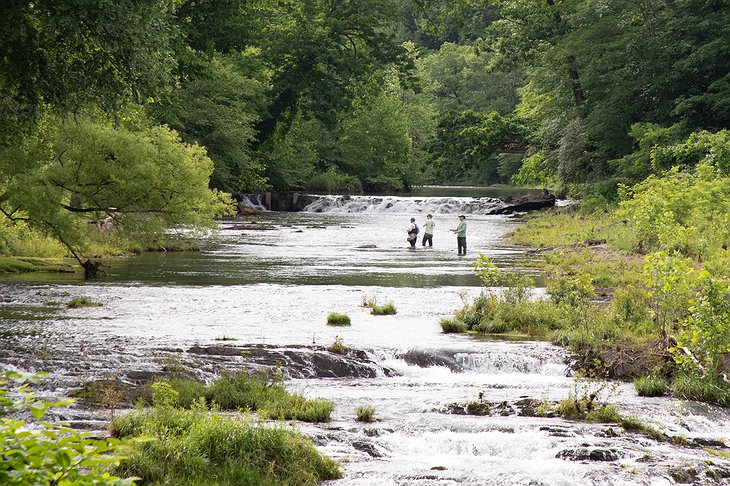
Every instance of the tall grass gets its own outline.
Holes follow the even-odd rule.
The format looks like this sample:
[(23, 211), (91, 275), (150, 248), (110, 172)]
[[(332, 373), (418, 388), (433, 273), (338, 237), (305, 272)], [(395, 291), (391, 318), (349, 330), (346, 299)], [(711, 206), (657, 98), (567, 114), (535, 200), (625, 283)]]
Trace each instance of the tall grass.
[(217, 486), (250, 485), (315, 485), (324, 480), (341, 478), (342, 474), (336, 462), (321, 455), (305, 437), (282, 426), (268, 426), (245, 417), (228, 416), (201, 410), (187, 410), (171, 408), (158, 408), (148, 411), (137, 411), (113, 421), (117, 437), (136, 437), (145, 436), (151, 439), (135, 443), (116, 469), (116, 473), (140, 477), (143, 484), (205, 485)]
[(171, 380), (169, 383), (178, 394), (176, 404), (181, 407), (193, 407), (201, 397), (208, 403), (222, 410), (240, 410), (257, 411), (262, 417), (275, 419), (298, 420), (308, 422), (328, 422), (334, 409), (334, 403), (327, 400), (309, 399), (301, 395), (290, 393), (280, 384), (260, 376), (254, 376), (243, 373), (226, 373), (208, 386), (196, 380), (185, 379)]

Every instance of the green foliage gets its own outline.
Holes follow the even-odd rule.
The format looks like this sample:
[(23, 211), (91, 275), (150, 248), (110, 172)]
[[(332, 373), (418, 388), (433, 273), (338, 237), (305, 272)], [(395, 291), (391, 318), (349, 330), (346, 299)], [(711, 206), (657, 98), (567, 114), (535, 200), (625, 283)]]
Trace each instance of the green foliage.
[(440, 181), (451, 181), (475, 176), (478, 171), (479, 182), (489, 184), (508, 181), (512, 174), (505, 174), (504, 179), (500, 178), (497, 154), (504, 151), (507, 147), (519, 144), (523, 136), (523, 126), (513, 118), (504, 117), (496, 112), (487, 114), (468, 110), (463, 112), (448, 112), (441, 115), (436, 130), (436, 137), (431, 148), (435, 156), (436, 175)]
[(593, 278), (587, 274), (581, 274), (575, 278), (571, 278), (560, 276), (556, 279), (550, 281), (547, 287), (547, 292), (553, 302), (557, 305), (564, 304), (574, 307), (581, 305), (585, 305), (592, 299), (596, 297), (595, 289), (593, 283)]
[(661, 251), (647, 256), (644, 272), (647, 287), (649, 291), (648, 295), (652, 301), (651, 314), (655, 321), (660, 338), (666, 342), (670, 333), (675, 329), (677, 325), (688, 313), (690, 301), (693, 295), (697, 282), (696, 271), (691, 260), (683, 257), (676, 253), (671, 255)]
[(371, 406), (357, 406), (356, 409), (356, 421), (369, 423), (374, 421), (375, 408)]
[[(37, 134), (20, 147), (0, 148), (0, 155), (11, 162), (0, 169), (0, 184), (7, 192), (0, 200), (0, 208), (10, 220), (19, 219), (60, 241), (80, 260), (91, 230), (85, 220), (109, 217), (128, 234), (159, 233), (170, 226), (181, 225), (205, 226), (213, 224), (213, 217), (229, 210), (231, 202), (223, 194), (208, 190), (208, 181), (213, 165), (200, 147), (181, 143), (177, 134), (164, 127), (144, 129), (114, 127), (106, 123), (96, 123), (82, 117), (75, 122), (54, 123), (50, 119), (48, 130)], [(155, 181), (154, 190), (150, 189), (150, 181)]]
[(672, 170), (662, 177), (652, 176), (622, 193), (623, 199), (618, 216), (627, 219), (634, 236), (633, 248), (641, 252), (647, 252), (659, 250), (678, 251), (689, 257), (704, 260), (709, 259), (730, 241), (730, 227), (728, 213), (730, 209), (730, 177), (717, 175), (716, 170), (706, 164), (700, 164), (693, 173)]
[(730, 352), (730, 282), (726, 279), (714, 279), (705, 274), (701, 280), (701, 289), (699, 293), (691, 302), (691, 306), (688, 310), (689, 314), (682, 324), (677, 346), (673, 349), (676, 361), (687, 371), (700, 371), (714, 377), (719, 373), (721, 365)]
[(145, 484), (205, 484), (225, 486), (271, 484), (314, 485), (324, 480), (342, 477), (336, 462), (321, 455), (308, 440), (300, 434), (280, 426), (262, 425), (244, 417), (227, 416), (203, 410), (185, 410), (169, 408), (137, 411), (115, 420), (114, 426), (120, 436), (148, 436), (150, 440), (136, 444), (117, 468), (117, 473), (138, 475)]
[(393, 302), (388, 302), (382, 305), (375, 305), (371, 306), (371, 315), (393, 315), (397, 313), (397, 310)]
[(511, 177), (511, 182), (519, 186), (534, 186), (539, 185), (545, 187), (553, 187), (556, 183), (556, 169), (551, 163), (551, 159), (538, 152), (524, 159), (518, 170)]
[(397, 191), (410, 187), (413, 181), (412, 158), (412, 146), (409, 130), (409, 121), (400, 109), (400, 102), (396, 93), (385, 91), (376, 97), (357, 105), (352, 115), (344, 122), (338, 147), (341, 152), (337, 165), (347, 173), (357, 175), (365, 192), (384, 191)]
[(0, 146), (5, 146), (9, 136), (18, 135), (18, 130), (31, 127), (38, 121), (38, 115), (47, 110), (62, 113), (75, 113), (90, 104), (102, 105), (107, 112), (119, 112), (129, 100), (140, 102), (166, 88), (172, 81), (171, 73), (175, 63), (172, 53), (174, 3), (126, 0), (110, 3), (74, 0), (40, 4), (15, 2), (4, 5), (0, 21), (0, 82), (3, 87), (0, 109)]
[(99, 302), (95, 301), (90, 298), (86, 296), (82, 296), (78, 297), (74, 297), (65, 305), (69, 308), (94, 307), (103, 306), (103, 304)]
[(339, 313), (330, 313), (327, 317), (327, 325), (336, 326), (351, 326), (351, 320), (349, 316), (345, 314)]
[(179, 393), (174, 389), (170, 383), (162, 381), (156, 382), (151, 385), (152, 391), (152, 401), (155, 408), (173, 408), (178, 399)]
[[(510, 287), (519, 289), (523, 289), (531, 283), (531, 279), (527, 276), (515, 272), (502, 270), (497, 267), (488, 256), (479, 253), (473, 267), (472, 271), (481, 281), (483, 286), (488, 287)], [(520, 301), (525, 296), (518, 292), (518, 293)]]
[(267, 188), (263, 164), (254, 157), (252, 146), (256, 137), (255, 126), (259, 119), (266, 100), (265, 93), (268, 83), (268, 75), (256, 52), (251, 49), (233, 54), (216, 54), (212, 56), (196, 56), (196, 69), (183, 79), (179, 89), (167, 95), (163, 101), (151, 105), (150, 112), (155, 118), (179, 132), (184, 141), (205, 147), (207, 154), (215, 164), (210, 185), (216, 188), (228, 191), (258, 192)]
[[(328, 422), (335, 405), (331, 401), (306, 399), (303, 395), (289, 393), (278, 381), (276, 377), (255, 376), (244, 373), (225, 373), (208, 386), (194, 380), (173, 380), (169, 382), (158, 382), (153, 385), (153, 401), (156, 407), (169, 407), (175, 405), (183, 407), (194, 407), (202, 400), (221, 410), (241, 410), (256, 411), (263, 417), (311, 422)], [(158, 391), (161, 396), (159, 405), (154, 394)]]
[(696, 373), (680, 373), (673, 378), (672, 383), (672, 390), (674, 395), (680, 398), (691, 400), (695, 400), (719, 404), (725, 407), (730, 407), (730, 386), (722, 381), (721, 377), (708, 375), (703, 377)]
[(639, 396), (652, 397), (662, 396), (666, 395), (669, 390), (669, 385), (667, 381), (664, 377), (655, 375), (649, 375), (640, 377), (634, 380), (634, 385)]
[[(42, 375), (27, 377), (11, 371), (0, 374), (0, 455), (4, 459), (0, 464), (0, 483), (25, 485), (46, 484), (100, 485), (129, 486), (135, 484), (135, 478), (122, 479), (107, 472), (111, 467), (119, 464), (118, 450), (123, 449), (126, 443), (116, 439), (99, 440), (60, 424), (53, 424), (41, 420), (48, 409), (69, 404), (69, 401), (49, 402), (38, 399), (30, 389), (30, 384), (38, 382)], [(9, 418), (11, 413), (26, 409), (31, 412), (34, 420), (29, 422)]]

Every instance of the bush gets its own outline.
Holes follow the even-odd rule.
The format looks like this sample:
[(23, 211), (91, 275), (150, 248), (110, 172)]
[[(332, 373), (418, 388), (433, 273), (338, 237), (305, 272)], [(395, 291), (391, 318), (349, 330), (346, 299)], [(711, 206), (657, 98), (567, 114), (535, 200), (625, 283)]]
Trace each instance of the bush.
[[(78, 432), (70, 428), (41, 421), (49, 408), (70, 404), (70, 401), (52, 403), (37, 399), (28, 386), (40, 380), (41, 375), (26, 377), (11, 371), (0, 373), (0, 458), (0, 484), (35, 485), (65, 484), (83, 486), (99, 485), (128, 486), (135, 484), (133, 478), (125, 479), (110, 475), (108, 469), (119, 462), (116, 451), (126, 444), (116, 439), (94, 439), (88, 434)], [(34, 418), (28, 421), (11, 419), (5, 416), (21, 410), (29, 410)]]
[(356, 420), (360, 422), (374, 422), (374, 415), (375, 411), (374, 407), (370, 406), (358, 406), (356, 409)]
[(668, 385), (667, 380), (661, 377), (652, 375), (647, 375), (649, 376), (640, 377), (634, 380), (634, 385), (639, 396), (650, 397), (657, 397), (666, 395), (668, 391)]
[(465, 323), (456, 319), (442, 318), (439, 322), (441, 326), (443, 333), (462, 333), (467, 331), (467, 327)]
[(383, 305), (373, 305), (371, 308), (371, 315), (393, 315), (397, 313), (396, 308), (392, 302), (389, 302)]
[(351, 321), (349, 316), (345, 314), (339, 313), (330, 313), (327, 317), (327, 325), (336, 326), (351, 326)]
[(120, 436), (147, 436), (154, 439), (135, 443), (127, 457), (119, 465), (116, 472), (141, 477), (144, 483), (167, 484), (248, 485), (270, 484), (315, 485), (324, 480), (341, 478), (341, 473), (336, 462), (321, 455), (305, 437), (295, 432), (279, 427), (269, 427), (248, 419), (244, 420), (199, 410), (154, 409), (150, 411), (138, 411), (115, 420), (114, 428)]

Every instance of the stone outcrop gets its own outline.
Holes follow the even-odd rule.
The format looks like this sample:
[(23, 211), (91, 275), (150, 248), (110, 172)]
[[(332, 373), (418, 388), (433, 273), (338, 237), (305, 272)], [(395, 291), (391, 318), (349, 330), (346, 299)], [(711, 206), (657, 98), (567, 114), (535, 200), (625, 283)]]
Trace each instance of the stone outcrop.
[(516, 196), (508, 196), (502, 200), (505, 205), (493, 209), (487, 212), (487, 214), (509, 214), (553, 207), (555, 204), (556, 198), (545, 189), (538, 194), (532, 194)]

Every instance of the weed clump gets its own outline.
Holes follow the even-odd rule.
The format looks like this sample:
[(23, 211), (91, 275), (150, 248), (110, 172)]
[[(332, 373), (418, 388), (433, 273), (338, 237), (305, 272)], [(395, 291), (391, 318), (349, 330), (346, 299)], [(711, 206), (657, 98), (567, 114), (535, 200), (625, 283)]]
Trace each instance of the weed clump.
[(177, 393), (174, 405), (185, 408), (191, 408), (202, 399), (207, 403), (221, 410), (236, 410), (257, 411), (262, 417), (275, 419), (296, 420), (308, 422), (328, 422), (335, 407), (332, 401), (324, 400), (308, 399), (302, 395), (289, 393), (277, 380), (243, 373), (226, 373), (208, 386), (196, 380), (188, 379), (171, 380), (168, 385)]
[(81, 296), (79, 297), (75, 297), (69, 301), (66, 305), (69, 308), (96, 307), (104, 305), (101, 302), (95, 301), (90, 298), (86, 296)]
[(651, 375), (640, 377), (634, 380), (634, 386), (639, 396), (650, 397), (657, 397), (666, 395), (669, 389), (667, 381), (662, 377)]
[(453, 318), (442, 318), (439, 322), (441, 326), (443, 333), (463, 333), (467, 331), (467, 327), (465, 323), (457, 319)]
[(393, 315), (397, 313), (397, 310), (393, 302), (389, 302), (383, 305), (373, 305), (371, 308), (371, 315)]
[(351, 320), (349, 316), (345, 314), (339, 313), (330, 313), (327, 317), (327, 325), (334, 326), (351, 326)]
[(369, 423), (374, 421), (374, 415), (375, 411), (374, 407), (370, 406), (358, 406), (356, 409), (356, 420), (359, 422), (364, 422)]
[(330, 351), (336, 354), (343, 355), (347, 353), (347, 348), (346, 346), (339, 336), (335, 336), (335, 338), (332, 344), (329, 349), (330, 349)]

